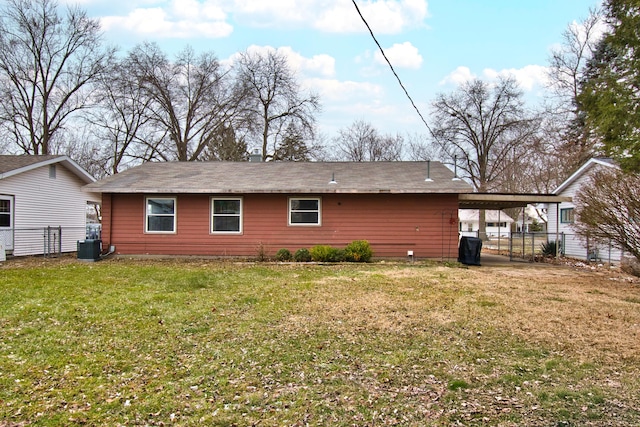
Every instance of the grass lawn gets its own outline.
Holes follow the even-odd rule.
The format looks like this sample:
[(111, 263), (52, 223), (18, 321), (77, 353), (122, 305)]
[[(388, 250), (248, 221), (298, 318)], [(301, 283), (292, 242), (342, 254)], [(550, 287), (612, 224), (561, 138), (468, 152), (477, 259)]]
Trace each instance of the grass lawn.
[(244, 426), (363, 425), (640, 426), (640, 284), (619, 273), (524, 264), (508, 266), (461, 268), (439, 264), (299, 265), (246, 264), (206, 261), (147, 261), (118, 259), (84, 264), (73, 259), (41, 260), (0, 263), (0, 427), (35, 425), (177, 425)]

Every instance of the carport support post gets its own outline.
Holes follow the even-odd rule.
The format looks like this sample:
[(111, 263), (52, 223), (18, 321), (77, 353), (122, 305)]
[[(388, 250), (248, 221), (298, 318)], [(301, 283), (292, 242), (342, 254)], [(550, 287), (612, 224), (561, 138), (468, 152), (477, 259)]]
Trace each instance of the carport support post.
[(556, 203), (556, 243), (555, 247), (556, 251), (555, 258), (557, 259), (559, 256), (560, 251), (559, 249), (560, 245), (559, 238), (559, 220), (560, 216), (559, 211), (559, 203)]
[(501, 210), (498, 210), (498, 254), (500, 254), (500, 250), (501, 232)]
[(525, 210), (526, 206), (522, 208), (522, 229), (521, 227), (522, 235), (522, 257), (524, 260), (526, 256), (525, 243)]

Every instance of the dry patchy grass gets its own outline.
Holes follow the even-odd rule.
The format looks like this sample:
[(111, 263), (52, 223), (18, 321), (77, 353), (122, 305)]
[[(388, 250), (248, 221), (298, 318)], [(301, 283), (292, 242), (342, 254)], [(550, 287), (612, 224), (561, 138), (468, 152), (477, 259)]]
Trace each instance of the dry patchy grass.
[(632, 426), (640, 424), (640, 285), (633, 279), (613, 270), (585, 270), (529, 264), (489, 267), (458, 268), (428, 263), (318, 266), (220, 263), (200, 260), (149, 261), (115, 260), (88, 265), (65, 259), (8, 262), (0, 267), (0, 339), (0, 426), (37, 425), (455, 425), (551, 425)]

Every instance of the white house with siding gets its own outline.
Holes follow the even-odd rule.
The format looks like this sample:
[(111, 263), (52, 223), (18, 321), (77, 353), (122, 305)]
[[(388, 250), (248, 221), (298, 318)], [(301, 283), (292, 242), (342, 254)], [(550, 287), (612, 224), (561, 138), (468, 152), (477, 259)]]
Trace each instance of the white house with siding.
[(92, 176), (67, 156), (50, 155), (38, 156), (19, 155), (21, 156), (0, 155), (0, 245), (6, 254), (18, 256), (58, 252), (74, 252), (77, 248), (77, 240), (85, 240), (88, 204), (99, 204), (101, 200), (100, 194), (84, 192), (81, 187), (96, 180)]
[[(506, 237), (510, 235), (511, 225), (514, 221), (510, 216), (499, 210), (485, 210), (485, 230), (488, 237)], [(458, 211), (459, 225), (459, 231), (462, 236), (470, 236), (477, 237), (479, 229), (479, 217), (480, 213), (478, 209), (461, 209)]]
[[(616, 263), (622, 259), (623, 253), (608, 242), (600, 243), (586, 240), (576, 235), (572, 225), (580, 219), (574, 216), (574, 202), (563, 202), (556, 205), (551, 203), (548, 207), (548, 230), (556, 230), (556, 225), (560, 234), (561, 252), (567, 257), (593, 261), (598, 261)], [(593, 158), (588, 161), (558, 187), (553, 193), (559, 196), (567, 196), (573, 198), (582, 186), (590, 184), (590, 176), (597, 170), (604, 168), (619, 168), (612, 160), (607, 158)], [(554, 240), (550, 235), (550, 240)]]

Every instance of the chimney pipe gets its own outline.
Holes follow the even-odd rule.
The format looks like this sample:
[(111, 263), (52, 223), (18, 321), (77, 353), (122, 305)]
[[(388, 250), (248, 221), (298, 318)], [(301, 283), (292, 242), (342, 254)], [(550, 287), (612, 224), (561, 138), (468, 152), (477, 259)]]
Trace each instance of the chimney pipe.
[(434, 180), (430, 178), (430, 159), (426, 161), (427, 163), (427, 176), (425, 180), (425, 182), (431, 182)]

